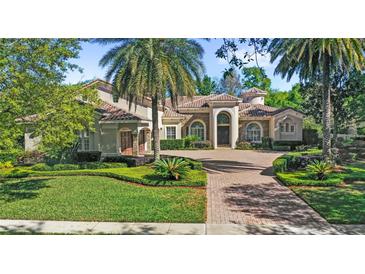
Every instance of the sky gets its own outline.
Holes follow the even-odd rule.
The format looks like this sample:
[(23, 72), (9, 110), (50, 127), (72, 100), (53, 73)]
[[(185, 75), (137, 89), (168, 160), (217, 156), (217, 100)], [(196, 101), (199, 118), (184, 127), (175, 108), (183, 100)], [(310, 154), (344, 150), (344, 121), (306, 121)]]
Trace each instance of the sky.
[[(98, 64), (101, 58), (113, 45), (102, 46), (102, 45), (83, 42), (81, 51), (78, 59), (72, 61), (84, 69), (83, 70), (82, 74), (77, 71), (69, 72), (66, 79), (66, 83), (77, 83), (81, 81), (89, 80), (97, 78), (105, 79), (106, 69), (101, 68)], [(212, 39), (208, 41), (200, 39), (197, 39), (204, 49), (204, 54), (203, 61), (206, 70), (205, 73), (206, 74), (214, 79), (220, 79), (225, 68), (229, 67), (225, 60), (217, 58), (215, 55), (216, 50), (222, 45), (222, 39)], [(294, 76), (289, 83), (279, 75), (274, 76), (273, 74), (276, 63), (271, 64), (269, 60), (270, 56), (266, 55), (267, 56), (259, 56), (259, 65), (264, 68), (268, 76), (272, 81), (272, 88), (275, 89), (287, 91), (291, 89), (292, 85), (298, 82), (297, 76)], [(255, 66), (254, 61), (246, 66)], [(243, 47), (240, 52), (242, 53), (245, 51)]]

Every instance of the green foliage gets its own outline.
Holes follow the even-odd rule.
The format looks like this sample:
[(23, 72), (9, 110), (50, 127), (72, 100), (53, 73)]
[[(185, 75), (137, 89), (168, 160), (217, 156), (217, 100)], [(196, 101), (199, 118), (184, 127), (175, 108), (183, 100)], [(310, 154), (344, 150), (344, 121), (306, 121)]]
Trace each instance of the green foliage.
[(109, 168), (95, 169), (73, 170), (51, 171), (34, 171), (28, 168), (19, 168), (0, 171), (0, 178), (15, 178), (34, 177), (57, 176), (103, 176), (113, 178), (124, 181), (138, 183), (143, 185), (156, 186), (205, 186), (207, 182), (207, 177), (205, 172), (197, 169), (188, 171), (184, 179), (178, 181), (174, 180), (169, 180), (160, 176), (156, 175), (154, 169), (150, 166), (138, 166), (140, 167)]
[(212, 149), (212, 146), (211, 142), (207, 140), (208, 141), (196, 141), (192, 142), (192, 148), (197, 149), (205, 150), (208, 149)]
[(174, 158), (163, 159), (159, 160), (154, 163), (154, 167), (156, 174), (164, 178), (168, 179), (179, 180), (185, 177), (187, 173), (189, 168), (189, 164), (182, 158), (178, 158), (174, 157)]
[[(196, 88), (196, 82), (200, 81), (204, 68), (202, 60), (203, 54), (203, 49), (195, 40), (189, 39), (168, 39), (164, 38), (158, 39), (149, 38), (147, 39), (97, 39), (101, 43), (119, 43), (119, 45), (108, 51), (100, 61), (100, 66), (108, 68), (106, 75), (107, 80), (112, 79), (114, 93), (119, 96), (129, 99), (130, 104), (135, 103), (143, 98), (147, 97), (152, 98), (152, 122), (155, 129), (158, 127), (158, 107), (159, 101), (169, 97), (174, 105), (178, 95), (184, 95), (191, 96), (195, 94)], [(153, 130), (154, 154), (155, 160), (159, 159), (160, 155), (159, 147), (159, 130)]]
[(28, 164), (26, 165), (39, 163), (45, 160), (45, 153), (37, 150), (33, 150), (35, 151), (23, 151), (17, 158), (17, 163), (22, 164)]
[(187, 162), (191, 169), (194, 170), (201, 170), (203, 169), (203, 165), (202, 162), (198, 161), (188, 158), (184, 158), (185, 162)]
[(206, 75), (205, 75), (202, 80), (197, 82), (196, 84), (199, 95), (209, 95), (214, 93), (217, 92), (218, 86), (218, 84), (210, 77)]
[(160, 141), (160, 146), (161, 150), (180, 150), (185, 148), (185, 144), (184, 139), (165, 139)]
[(275, 161), (274, 159), (273, 165), (273, 169), (275, 174), (279, 172), (283, 172), (287, 171), (287, 159), (284, 159), (279, 157)]
[[(75, 64), (71, 63), (72, 59), (77, 58), (81, 47), (77, 39), (0, 39), (0, 122), (0, 150), (16, 148), (21, 146), (18, 140), (20, 139), (24, 132), (25, 125), (16, 120), (23, 117), (34, 118), (38, 118), (38, 121), (33, 125), (38, 133), (42, 131), (46, 142), (48, 137), (52, 134), (51, 126), (55, 128), (62, 127), (69, 129), (67, 126), (72, 123), (75, 119), (80, 119), (67, 102), (67, 98), (72, 96), (68, 94), (68, 87), (65, 87), (61, 95), (59, 93), (68, 70), (80, 69)], [(63, 138), (67, 135), (60, 130), (52, 130), (63, 135), (54, 138)], [(44, 124), (48, 122), (48, 127)]]
[(17, 159), (22, 152), (19, 150), (11, 150), (9, 151), (0, 151), (0, 162), (5, 162), (9, 161), (14, 164), (15, 162), (16, 164)]
[(307, 170), (310, 172), (314, 173), (316, 177), (318, 180), (322, 180), (325, 179), (326, 174), (330, 172), (332, 168), (332, 167), (328, 162), (324, 161), (322, 161), (314, 160), (313, 163), (307, 166)]
[(255, 87), (256, 87), (265, 91), (270, 91), (271, 89), (271, 79), (267, 77), (267, 75), (264, 69), (259, 67), (254, 66), (256, 67), (243, 67), (242, 70), (243, 77), (242, 80), (242, 88), (245, 89), (249, 89)]
[(340, 187), (331, 186), (311, 188), (305, 187), (297, 187), (291, 188), (294, 192), (313, 208), (330, 223), (335, 224), (365, 224), (365, 187), (364, 182), (359, 182), (355, 184), (344, 185)]
[(11, 161), (6, 161), (4, 162), (0, 162), (0, 169), (8, 169), (13, 168), (13, 165)]
[(265, 149), (272, 149), (273, 141), (273, 139), (269, 137), (262, 137), (262, 147)]
[(56, 171), (61, 170), (76, 170), (80, 169), (80, 166), (76, 164), (55, 164), (52, 168), (52, 170)]
[(300, 86), (299, 84), (295, 84), (289, 92), (284, 91), (272, 90), (268, 92), (267, 96), (265, 98), (265, 104), (273, 107), (282, 108), (287, 108), (289, 107), (299, 111), (303, 110), (302, 104), (304, 99), (303, 99), (301, 94), (300, 91)]
[(236, 144), (236, 149), (243, 150), (249, 150), (253, 149), (253, 145), (252, 147), (251, 143), (245, 141), (241, 141)]
[(52, 169), (52, 167), (44, 163), (40, 163), (33, 165), (31, 168), (31, 170), (36, 171), (51, 171)]
[(287, 150), (295, 150), (296, 148), (296, 146), (302, 145), (302, 141), (274, 141), (273, 144), (273, 150), (275, 146), (276, 148), (283, 147), (281, 148), (287, 147), (284, 149), (285, 151), (288, 146), (290, 148)]
[(49, 220), (88, 221), (143, 222), (157, 222), (166, 223), (170, 222), (185, 223), (203, 223), (205, 219), (206, 196), (204, 190), (191, 188), (143, 187), (109, 178), (84, 176), (41, 178), (28, 178), (13, 180), (6, 180), (0, 183), (0, 219), (7, 219)]
[(240, 81), (240, 76), (236, 70), (233, 69), (228, 71), (224, 72), (223, 76), (220, 81), (219, 86), (219, 91), (222, 93), (226, 93), (234, 96), (238, 95), (242, 88), (241, 79)]
[(101, 157), (101, 152), (99, 151), (79, 151), (74, 154), (74, 160), (77, 162), (96, 162), (100, 161)]
[(185, 148), (192, 148), (193, 146), (193, 142), (197, 141), (199, 140), (198, 136), (193, 135), (189, 135), (183, 138), (185, 146)]

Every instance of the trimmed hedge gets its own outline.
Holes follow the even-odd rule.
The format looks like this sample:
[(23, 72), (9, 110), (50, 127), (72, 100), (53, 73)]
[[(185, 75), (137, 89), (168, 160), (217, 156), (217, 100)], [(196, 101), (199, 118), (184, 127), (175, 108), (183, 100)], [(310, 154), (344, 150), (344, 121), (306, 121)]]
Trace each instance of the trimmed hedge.
[(292, 172), (288, 173), (282, 172), (280, 172), (276, 174), (277, 177), (284, 185), (289, 186), (333, 186), (341, 184), (344, 180), (340, 177), (334, 177), (328, 178), (324, 180), (317, 180), (313, 178), (306, 172)]
[(95, 162), (91, 162), (89, 163), (69, 164), (58, 164), (51, 166), (48, 165), (44, 163), (40, 163), (35, 165), (30, 168), (33, 171), (54, 171), (73, 170), (94, 169), (115, 168), (120, 168), (127, 167), (127, 164), (123, 163), (113, 163)]
[(61, 171), (54, 171), (36, 172), (28, 170), (21, 170), (17, 169), (3, 177), (10, 178), (40, 177), (49, 176), (103, 176), (120, 180), (128, 182), (131, 182), (149, 186), (191, 186), (198, 187), (205, 186), (207, 181), (206, 174), (202, 175), (201, 171), (195, 170), (191, 170), (189, 176), (195, 180), (182, 180), (178, 181), (172, 180), (165, 180), (156, 176), (150, 175), (145, 177), (149, 178), (140, 178), (128, 176), (108, 171), (77, 170)]
[(273, 169), (275, 174), (278, 172), (283, 172), (287, 171), (287, 159), (285, 159), (280, 157), (275, 160), (274, 161), (272, 165), (273, 165)]
[(280, 145), (274, 145), (273, 148), (274, 151), (290, 151), (292, 150), (290, 146)]
[(211, 142), (209, 141), (196, 141), (192, 142), (192, 147), (196, 149), (211, 149), (212, 147)]
[(273, 147), (289, 146), (290, 148), (290, 150), (295, 150), (296, 146), (302, 145), (304, 143), (301, 141), (274, 141), (273, 143)]
[(101, 157), (101, 151), (79, 151), (75, 153), (73, 157), (76, 162), (96, 162), (100, 161)]
[(135, 157), (129, 156), (131, 157), (125, 156), (107, 156), (103, 158), (102, 162), (111, 163), (123, 163), (127, 164), (128, 167), (133, 167), (145, 165), (145, 164), (153, 162), (153, 157)]
[(1, 151), (0, 154), (0, 162), (9, 162), (9, 161), (13, 164), (17, 162), (17, 157), (21, 155), (21, 152), (19, 151), (15, 151), (15, 150), (13, 151)]
[(180, 150), (185, 148), (185, 144), (184, 139), (165, 139), (160, 141), (160, 149), (163, 150)]

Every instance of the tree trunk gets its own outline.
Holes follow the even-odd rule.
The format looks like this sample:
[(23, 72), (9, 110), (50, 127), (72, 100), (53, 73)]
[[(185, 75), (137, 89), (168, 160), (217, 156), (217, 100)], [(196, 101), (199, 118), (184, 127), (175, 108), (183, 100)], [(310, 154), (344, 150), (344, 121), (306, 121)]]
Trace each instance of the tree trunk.
[(323, 92), (322, 96), (323, 100), (323, 114), (322, 118), (323, 124), (323, 155), (325, 159), (325, 160), (329, 160), (331, 155), (331, 129), (330, 125), (331, 117), (331, 106), (330, 93), (331, 95), (330, 86), (330, 57), (327, 52), (326, 54), (325, 52), (323, 63)]
[(156, 161), (160, 159), (160, 137), (159, 133), (158, 116), (158, 96), (156, 95), (152, 97), (152, 115), (153, 133), (152, 131), (153, 137), (154, 156), (154, 160)]

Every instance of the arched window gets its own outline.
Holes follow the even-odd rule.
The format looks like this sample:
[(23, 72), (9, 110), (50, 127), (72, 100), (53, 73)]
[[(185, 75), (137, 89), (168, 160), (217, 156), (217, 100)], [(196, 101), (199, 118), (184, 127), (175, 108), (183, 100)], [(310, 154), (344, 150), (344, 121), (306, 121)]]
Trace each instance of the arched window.
[(190, 127), (190, 135), (194, 135), (198, 137), (200, 141), (204, 141), (205, 139), (205, 128), (203, 123), (199, 121), (196, 121), (192, 123)]
[(220, 125), (229, 125), (230, 121), (230, 119), (228, 115), (229, 114), (223, 113), (219, 113), (217, 117), (217, 124)]
[(261, 142), (261, 127), (256, 123), (250, 123), (246, 128), (246, 137), (247, 141), (254, 142)]

